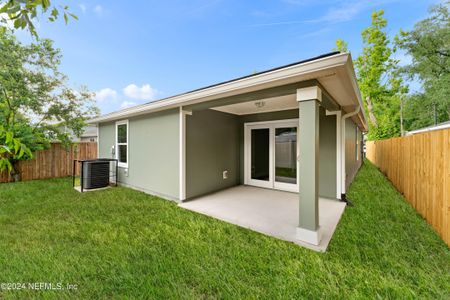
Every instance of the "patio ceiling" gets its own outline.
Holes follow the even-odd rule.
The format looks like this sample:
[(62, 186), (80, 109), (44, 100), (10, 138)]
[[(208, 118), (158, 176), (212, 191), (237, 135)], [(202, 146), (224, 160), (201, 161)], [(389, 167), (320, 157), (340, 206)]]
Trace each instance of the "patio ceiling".
[(229, 105), (214, 107), (212, 109), (223, 112), (238, 115), (242, 115), (260, 113), (276, 111), (294, 109), (298, 109), (298, 104), (295, 93), (283, 96), (267, 98), (264, 99), (245, 102)]

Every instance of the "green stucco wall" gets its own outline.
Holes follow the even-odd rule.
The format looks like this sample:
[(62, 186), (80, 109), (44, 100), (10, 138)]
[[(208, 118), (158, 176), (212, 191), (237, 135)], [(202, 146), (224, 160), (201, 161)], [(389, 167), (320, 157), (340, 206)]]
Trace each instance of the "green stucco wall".
[(320, 159), (319, 164), (319, 195), (322, 197), (336, 199), (337, 194), (336, 193), (337, 189), (336, 184), (336, 167), (337, 169), (336, 154), (337, 143), (336, 136), (336, 115), (326, 116), (325, 110), (322, 107), (319, 112), (319, 155)]
[[(355, 124), (351, 119), (347, 119), (345, 125), (345, 155), (346, 187), (348, 188), (353, 180), (362, 163), (361, 150), (362, 144), (361, 146), (362, 135), (360, 130), (356, 130), (357, 126)], [(356, 158), (356, 151), (358, 151), (358, 161)], [(356, 141), (358, 141), (359, 146), (357, 147)]]
[[(186, 123), (186, 197), (188, 199), (222, 189), (237, 185), (239, 182), (239, 124), (237, 116), (212, 110), (203, 110), (194, 112), (191, 116), (187, 116)], [(223, 180), (223, 171), (228, 171), (228, 178)]]
[[(119, 174), (118, 178), (119, 182), (129, 186), (152, 194), (159, 195), (172, 200), (179, 199), (179, 114), (178, 110), (169, 110), (129, 119), (129, 153), (128, 176), (123, 168), (119, 168)], [(99, 157), (111, 157), (111, 148), (115, 143), (115, 122), (100, 124), (99, 129)]]
[[(267, 113), (238, 116), (210, 110), (193, 111), (193, 115), (186, 116), (186, 195), (188, 199), (239, 184), (243, 184), (244, 178), (244, 123), (298, 118), (298, 109)], [(119, 182), (140, 190), (174, 200), (179, 199), (179, 111), (175, 109), (129, 119), (129, 162), (128, 177), (120, 167)], [(336, 116), (325, 116), (325, 110), (321, 107), (319, 114), (320, 120), (319, 125), (320, 131), (319, 196), (329, 198), (336, 198)], [(347, 183), (351, 182), (361, 163), (361, 154), (356, 162), (355, 125), (350, 119), (346, 121), (346, 162)], [(99, 124), (99, 157), (111, 157), (111, 146), (115, 144), (115, 122)], [(228, 170), (228, 179), (223, 179), (222, 172)], [(300, 128), (300, 133), (308, 128)], [(360, 142), (362, 134), (357, 134)]]

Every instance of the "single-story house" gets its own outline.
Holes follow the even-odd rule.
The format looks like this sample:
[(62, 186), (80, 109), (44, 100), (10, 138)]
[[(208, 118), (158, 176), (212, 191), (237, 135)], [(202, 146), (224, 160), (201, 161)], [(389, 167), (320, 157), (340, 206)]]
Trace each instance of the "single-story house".
[[(83, 131), (79, 137), (75, 135), (73, 131), (67, 126), (60, 123), (59, 127), (62, 132), (68, 134), (71, 141), (76, 143), (79, 142), (83, 143), (90, 142), (97, 142), (97, 137), (98, 133), (97, 126), (92, 124), (86, 125), (83, 129)], [(59, 140), (55, 140), (56, 143)]]
[(97, 137), (98, 133), (97, 126), (93, 125), (89, 125), (85, 127), (79, 139), (79, 142), (97, 142)]
[(319, 222), (319, 197), (337, 200), (344, 199), (346, 191), (362, 162), (362, 133), (368, 129), (350, 53), (334, 52), (291, 64), (198, 89), (189, 92), (103, 115), (88, 122), (98, 126), (98, 137), (99, 157), (116, 157), (119, 161), (118, 181), (123, 185), (179, 202), (183, 202), (226, 189), (241, 185), (258, 187), (263, 189), (289, 191), (296, 199), (296, 239), (318, 246), (321, 238)]

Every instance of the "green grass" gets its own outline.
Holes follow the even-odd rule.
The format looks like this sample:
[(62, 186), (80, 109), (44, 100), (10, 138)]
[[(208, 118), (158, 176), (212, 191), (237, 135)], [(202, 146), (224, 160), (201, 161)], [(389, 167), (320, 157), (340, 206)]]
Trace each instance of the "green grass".
[(130, 298), (328, 298), (415, 298), (450, 299), (450, 250), (371, 163), (365, 162), (348, 194), (356, 206), (347, 208), (326, 253), (318, 253), (232, 225), (178, 208), (175, 203), (125, 188), (118, 188), (81, 194), (72, 189), (70, 178), (0, 185), (0, 282), (57, 282), (77, 284), (77, 290), (50, 291), (14, 290), (0, 291), (0, 298), (28, 298), (32, 297), (93, 299)]
[(290, 168), (276, 167), (276, 176), (281, 176), (285, 177), (294, 178), (296, 177), (296, 173), (297, 173), (295, 168)]

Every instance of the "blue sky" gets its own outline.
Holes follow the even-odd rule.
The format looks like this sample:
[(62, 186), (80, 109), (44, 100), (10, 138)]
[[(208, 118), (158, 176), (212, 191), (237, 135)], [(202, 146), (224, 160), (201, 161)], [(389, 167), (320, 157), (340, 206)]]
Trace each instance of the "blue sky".
[[(389, 22), (389, 32), (393, 37), (400, 28), (409, 29), (418, 21), (427, 16), (427, 8), (437, 0), (349, 0), (284, 0), (262, 1), (225, 0), (107, 1), (94, 0), (84, 1), (62, 1), (79, 17), (79, 21), (72, 21), (66, 26), (59, 22), (55, 24), (43, 20), (39, 22), (38, 31), (40, 36), (52, 39), (63, 54), (61, 70), (68, 75), (73, 86), (87, 85), (89, 89), (96, 92), (98, 105), (103, 113), (165, 97), (215, 83), (330, 52), (337, 38), (342, 38), (348, 42), (354, 58), (361, 52), (361, 30), (369, 25), (371, 12), (382, 7)], [(29, 40), (24, 32), (18, 34), (21, 39)], [(408, 59), (402, 55), (398, 54), (403, 61)]]

